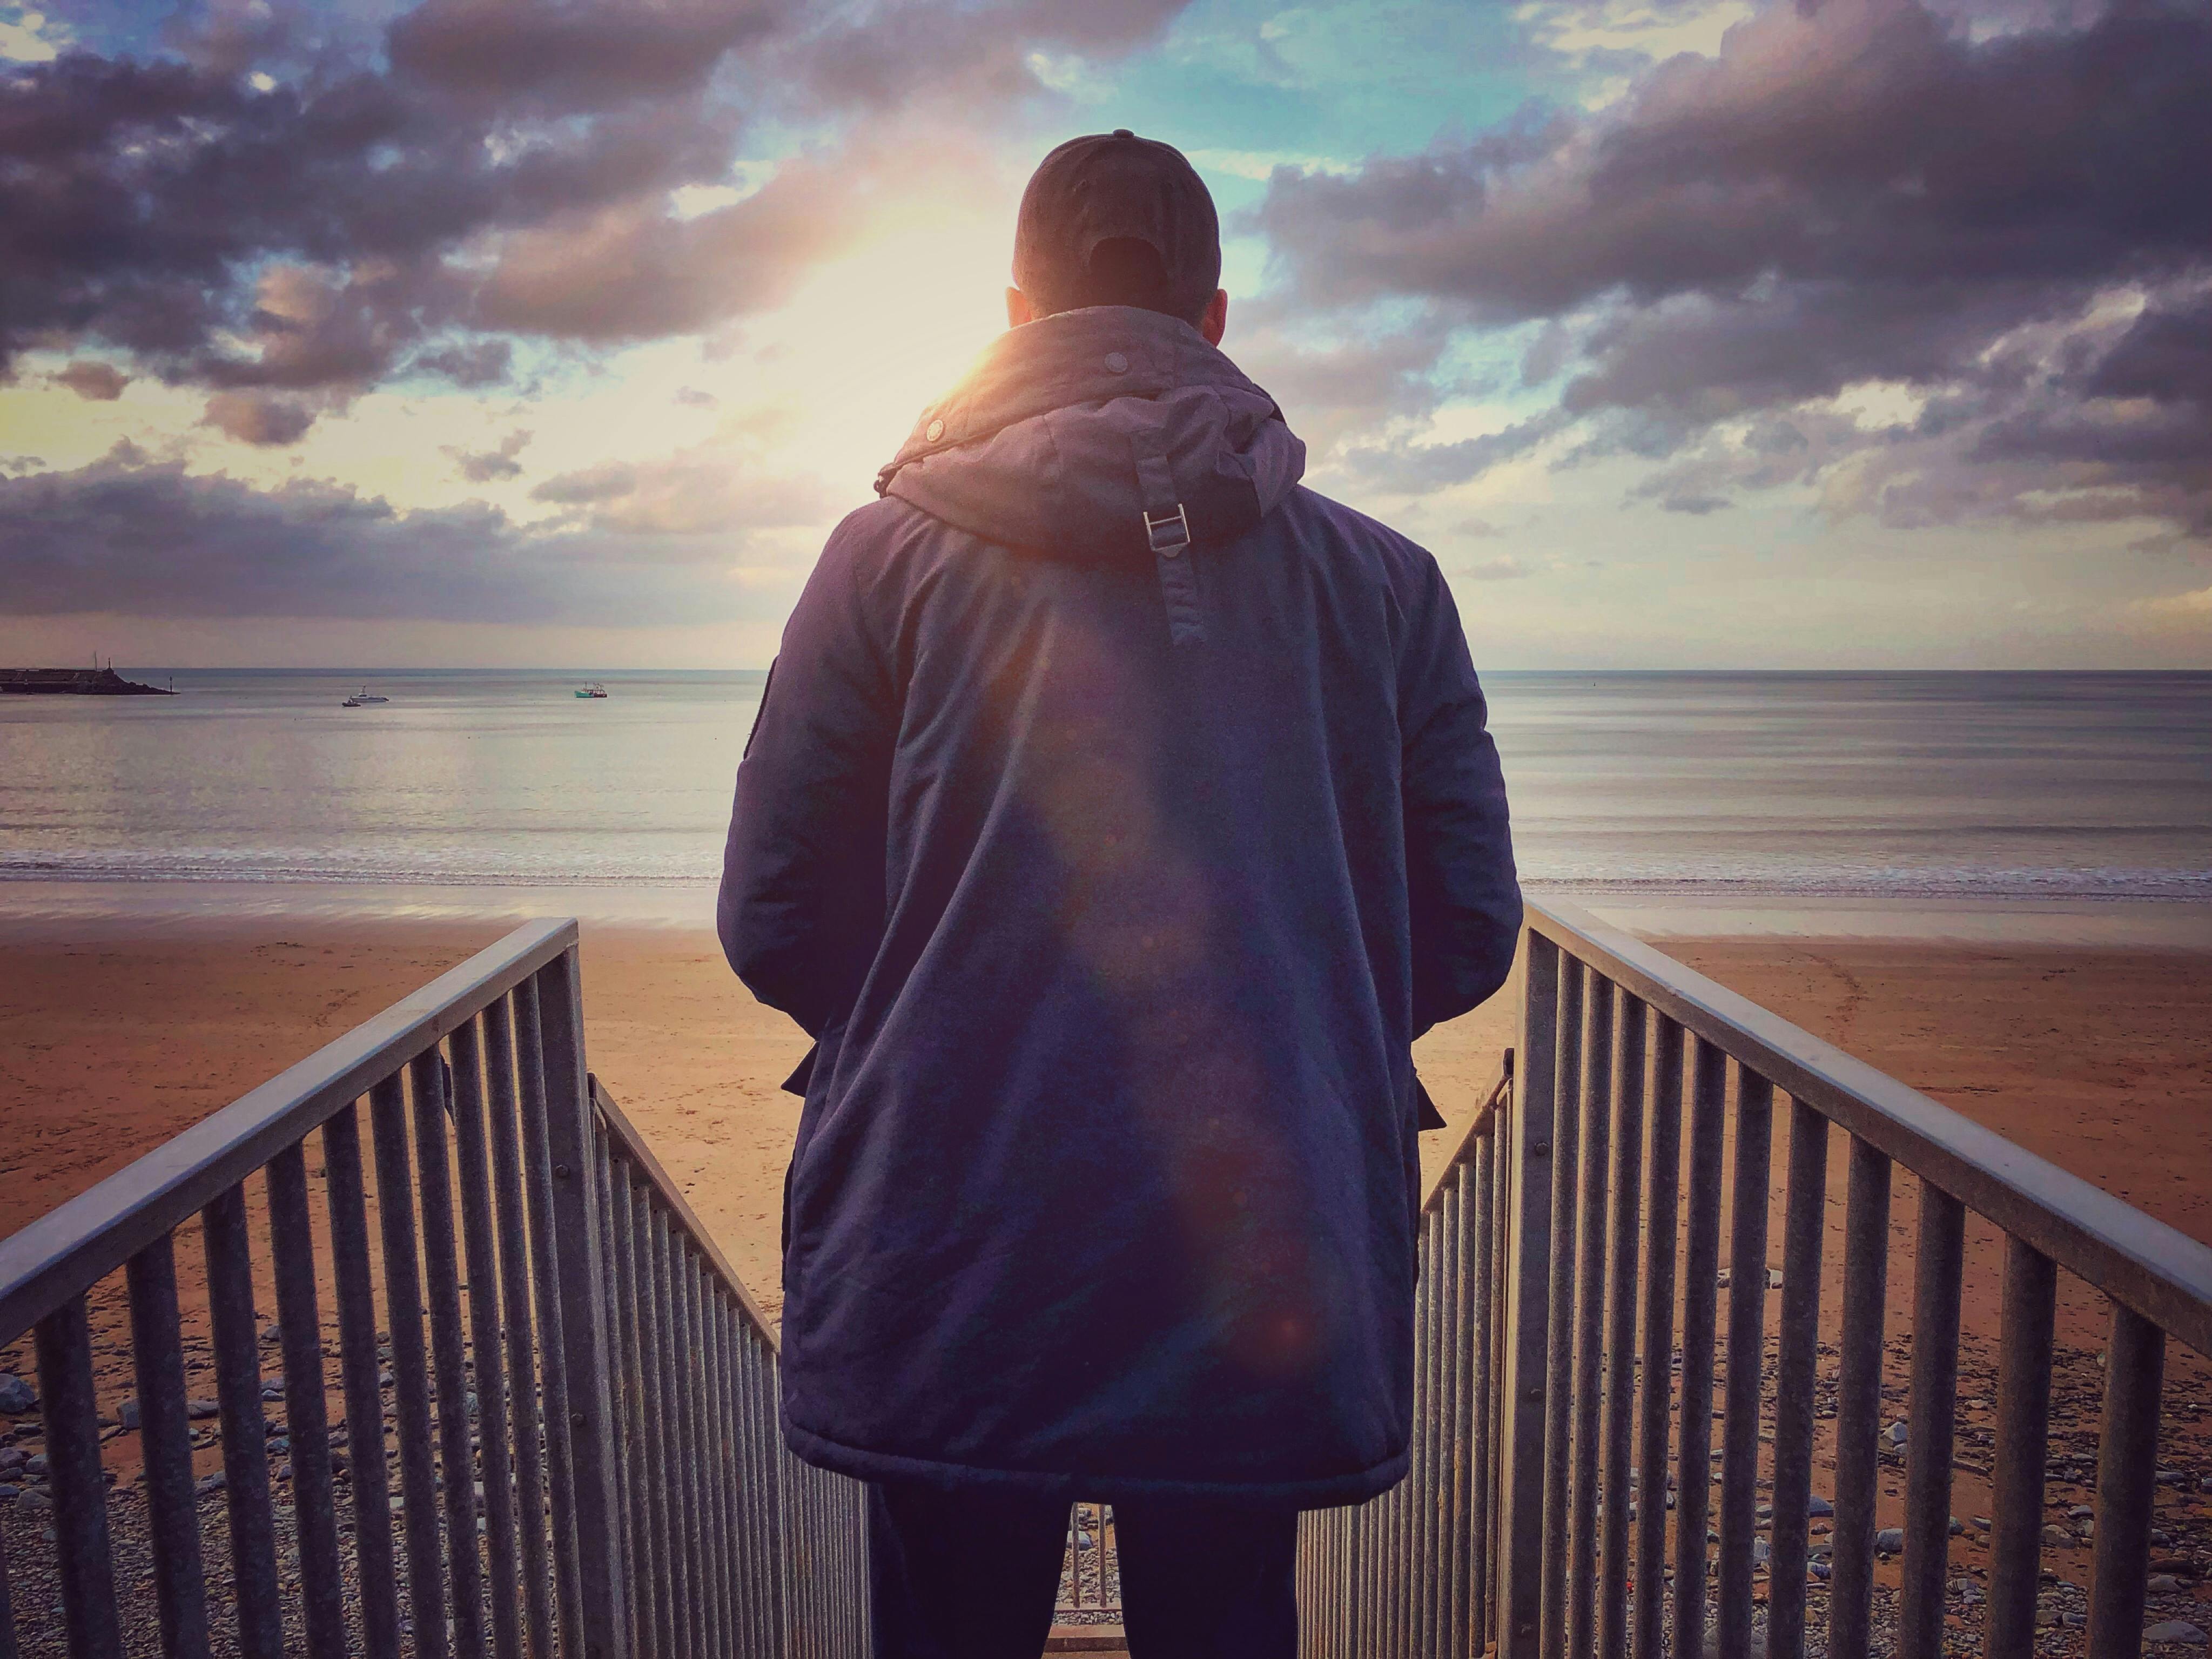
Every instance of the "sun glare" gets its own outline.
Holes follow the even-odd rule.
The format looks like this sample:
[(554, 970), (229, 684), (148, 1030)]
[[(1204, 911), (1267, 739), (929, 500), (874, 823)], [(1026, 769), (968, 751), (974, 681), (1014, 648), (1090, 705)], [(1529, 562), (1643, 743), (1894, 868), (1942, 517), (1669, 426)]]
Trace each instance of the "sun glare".
[(1004, 301), (1009, 253), (1006, 226), (962, 220), (951, 224), (894, 229), (818, 273), (775, 319), (772, 378), (791, 387), (803, 416), (793, 444), (826, 477), (850, 476), (857, 462), (871, 474), (902, 442), (922, 408), (952, 386), (980, 350), (1005, 327)]

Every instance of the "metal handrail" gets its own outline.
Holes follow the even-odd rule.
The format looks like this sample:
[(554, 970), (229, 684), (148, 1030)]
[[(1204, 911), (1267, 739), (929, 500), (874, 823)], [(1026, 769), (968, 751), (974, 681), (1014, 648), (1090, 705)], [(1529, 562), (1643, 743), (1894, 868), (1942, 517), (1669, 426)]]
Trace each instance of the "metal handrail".
[(44, 1316), (123, 1266), (138, 1250), (188, 1221), (211, 1201), (311, 1132), (578, 943), (577, 923), (566, 920), (529, 922), (350, 1031), (5, 1238), (0, 1238), (0, 1346), (15, 1341)]
[(1526, 899), (1528, 926), (1768, 1081), (2075, 1274), (2151, 1320), (2199, 1352), (2212, 1358), (2212, 1249), (1802, 1030), (1576, 906), (1563, 901)]
[[(0, 1539), (0, 1657), (67, 1645), (73, 1659), (119, 1659), (131, 1620), (157, 1620), (163, 1652), (206, 1653), (212, 1627), (232, 1626), (247, 1659), (471, 1656), (644, 1659), (718, 1650), (785, 1659), (857, 1659), (867, 1644), (865, 1527), (858, 1484), (798, 1462), (777, 1433), (780, 1382), (775, 1331), (635, 1127), (586, 1070), (576, 923), (531, 923), (0, 1243), (0, 1333), (34, 1332), (52, 1528)], [(230, 1545), (221, 1579), (203, 1553), (192, 1371), (174, 1236), (197, 1218), (205, 1243), (187, 1291), (204, 1285)], [(153, 1583), (118, 1583), (109, 1510), (142, 1503)], [(143, 1491), (110, 1492), (102, 1446), (134, 1427), (142, 1438)], [(130, 1342), (95, 1349), (90, 1309), (121, 1271)], [(9, 1558), (25, 1552), (58, 1583), (59, 1601), (12, 1606)], [(125, 1379), (101, 1368), (127, 1352), (137, 1421), (101, 1411)], [(273, 1268), (275, 1327), (264, 1329), (256, 1274)]]
[[(2057, 1278), (2063, 1269), (2109, 1299), (2086, 1642), (2098, 1659), (2142, 1649), (2166, 1340), (2212, 1353), (2212, 1250), (1568, 904), (1528, 901), (1521, 1036), (1503, 1077), (1424, 1194), (1413, 1319), (1413, 1414), (1407, 1480), (1369, 1504), (1302, 1517), (1298, 1587), (1308, 1659), (1413, 1659), (1488, 1650), (1504, 1659), (1698, 1654), (1802, 1659), (1808, 1629), (1824, 1629), (1829, 1659), (1867, 1659), (1874, 1646), (1876, 1555), (1902, 1553), (1894, 1651), (1913, 1659), (1953, 1651), (1946, 1622), (1975, 1579), (1951, 1577), (1952, 1459), (1959, 1430), (1962, 1281), (1969, 1212), (2001, 1230), (2005, 1257), (1994, 1413), (1984, 1655), (2009, 1659), (2038, 1645)], [(1893, 1173), (1917, 1183), (1917, 1243), (1909, 1255), (1911, 1376), (1904, 1436), (1885, 1431)], [(1835, 1340), (1822, 1322), (1831, 1146), (1840, 1132), (1848, 1176)], [(1832, 1559), (1816, 1564), (1808, 1514), (1819, 1419), (1833, 1418)], [(1882, 1457), (1905, 1462), (1902, 1527), (1877, 1530)], [(1769, 1209), (1784, 1197), (1778, 1315), (1770, 1333)]]
[(594, 1111), (605, 1129), (620, 1146), (622, 1153), (652, 1187), (655, 1195), (687, 1233), (725, 1291), (735, 1300), (750, 1329), (773, 1351), (780, 1352), (780, 1334), (721, 1250), (710, 1231), (696, 1213), (638, 1129), (612, 1099), (595, 1073), (588, 1082)]

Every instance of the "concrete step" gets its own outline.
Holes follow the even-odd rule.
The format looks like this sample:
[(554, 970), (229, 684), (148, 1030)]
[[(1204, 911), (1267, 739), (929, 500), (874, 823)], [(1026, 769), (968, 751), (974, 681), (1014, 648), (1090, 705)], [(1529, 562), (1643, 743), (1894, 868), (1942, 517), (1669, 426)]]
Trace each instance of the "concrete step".
[(1127, 1638), (1121, 1625), (1095, 1625), (1054, 1626), (1043, 1650), (1047, 1654), (1080, 1653), (1094, 1656), (1094, 1659), (1127, 1659)]

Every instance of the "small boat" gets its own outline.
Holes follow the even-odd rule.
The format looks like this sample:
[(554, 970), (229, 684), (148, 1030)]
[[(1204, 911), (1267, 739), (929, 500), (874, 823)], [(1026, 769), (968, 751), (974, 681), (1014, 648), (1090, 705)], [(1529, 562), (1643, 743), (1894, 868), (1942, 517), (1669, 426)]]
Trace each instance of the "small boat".
[(388, 703), (390, 699), (386, 696), (372, 693), (364, 686), (357, 694), (344, 700), (340, 706), (347, 708), (355, 708), (370, 705)]
[(606, 699), (609, 694), (602, 683), (592, 682), (575, 690), (574, 696), (580, 699), (601, 700)]

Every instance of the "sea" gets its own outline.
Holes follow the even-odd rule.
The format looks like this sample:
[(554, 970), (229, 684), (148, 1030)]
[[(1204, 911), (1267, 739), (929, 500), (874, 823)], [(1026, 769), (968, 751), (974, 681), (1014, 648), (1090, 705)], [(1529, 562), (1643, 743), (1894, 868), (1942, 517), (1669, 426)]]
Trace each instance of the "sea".
[[(178, 690), (176, 697), (0, 696), (0, 915), (113, 915), (293, 909), (417, 914), (567, 904), (591, 914), (666, 922), (704, 921), (710, 911), (735, 771), (765, 681), (763, 672), (210, 671), (139, 668), (126, 676)], [(1496, 672), (1484, 681), (1505, 770), (1523, 879), (1531, 889), (1708, 929), (1716, 915), (2022, 913), (2143, 917), (2135, 930), (2203, 934), (2212, 911), (2212, 672)], [(589, 679), (605, 684), (604, 701), (574, 695)], [(343, 708), (362, 688), (390, 701)]]

